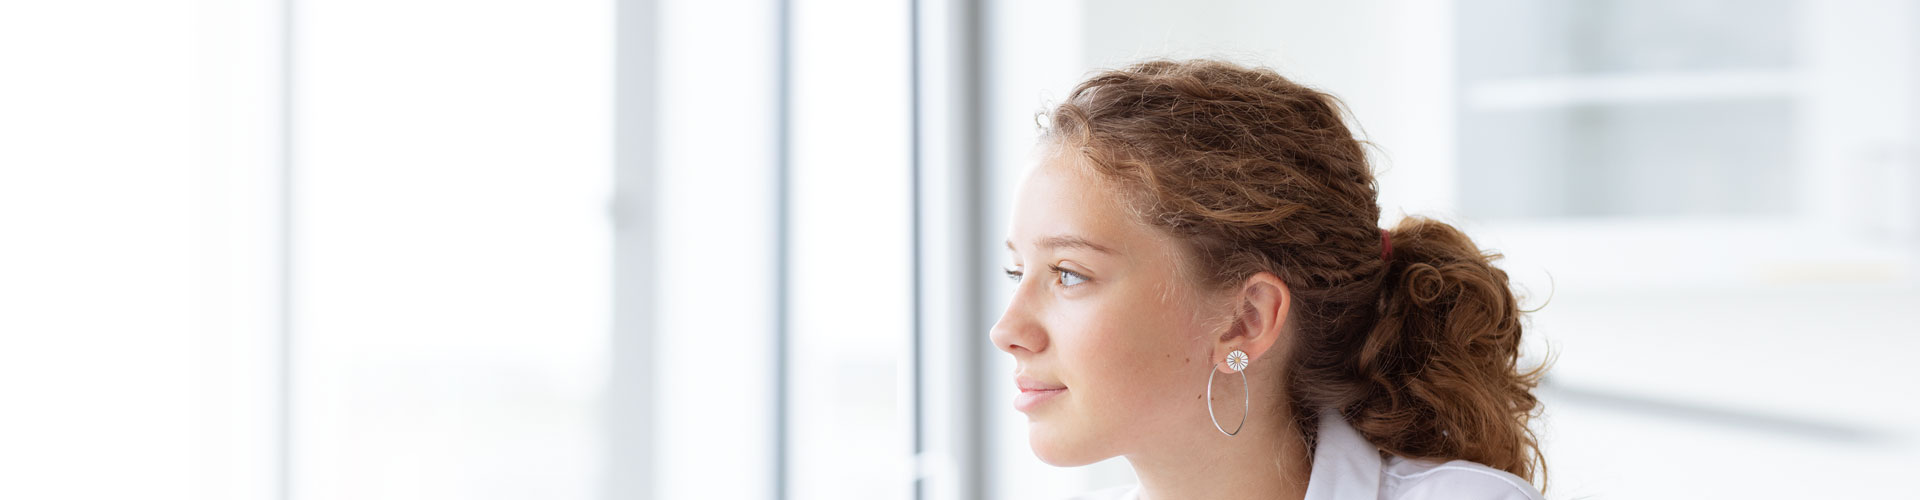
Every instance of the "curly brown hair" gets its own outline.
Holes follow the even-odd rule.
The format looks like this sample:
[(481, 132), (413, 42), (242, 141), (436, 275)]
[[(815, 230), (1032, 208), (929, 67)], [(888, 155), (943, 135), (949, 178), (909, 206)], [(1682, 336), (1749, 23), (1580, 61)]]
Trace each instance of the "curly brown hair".
[(1285, 389), (1289, 408), (1311, 450), (1319, 411), (1334, 410), (1377, 447), (1402, 457), (1442, 460), (1466, 459), (1544, 483), (1544, 462), (1529, 423), (1540, 405), (1532, 393), (1545, 367), (1520, 369), (1522, 314), (1504, 271), (1490, 264), (1501, 256), (1480, 250), (1464, 233), (1447, 224), (1422, 217), (1405, 218), (1385, 238), (1378, 226), (1377, 187), (1362, 144), (1344, 124), (1341, 105), (1334, 97), (1290, 81), (1273, 71), (1210, 60), (1152, 61), (1100, 73), (1078, 85), (1050, 115), (1045, 139), (1069, 152), (1077, 150), (1107, 179), (1119, 181), (1137, 217), (1176, 236), (1189, 247), (1194, 280), (1214, 290), (1235, 286), (1257, 273), (1272, 272), (1292, 291), (1295, 338)]

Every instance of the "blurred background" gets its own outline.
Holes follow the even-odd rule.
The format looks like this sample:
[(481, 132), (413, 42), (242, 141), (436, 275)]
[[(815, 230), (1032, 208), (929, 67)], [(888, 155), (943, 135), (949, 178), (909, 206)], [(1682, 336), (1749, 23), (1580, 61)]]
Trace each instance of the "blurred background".
[(1549, 462), (1548, 498), (1829, 498), (1902, 496), (1920, 454), (1920, 403), (1913, 354), (1920, 351), (1920, 4), (1909, 0), (824, 1), (568, 0), (11, 0), (0, 2), (0, 499), (1048, 499), (1133, 480), (1123, 461), (1065, 470), (1038, 463), (1026, 446), (1024, 417), (1010, 408), (1012, 362), (985, 340), (1009, 290), (997, 275), (1010, 196), (1032, 160), (1037, 115), (1091, 71), (1152, 57), (1214, 57), (1269, 67), (1343, 98), (1374, 150), (1387, 226), (1408, 213), (1444, 218), (1499, 252), (1532, 314), (1528, 360), (1554, 359), (1539, 427)]

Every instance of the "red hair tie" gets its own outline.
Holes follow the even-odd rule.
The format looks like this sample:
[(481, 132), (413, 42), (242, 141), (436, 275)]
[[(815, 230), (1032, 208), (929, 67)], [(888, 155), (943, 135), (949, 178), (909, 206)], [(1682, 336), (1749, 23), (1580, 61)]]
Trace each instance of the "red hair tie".
[(1384, 261), (1390, 260), (1392, 249), (1389, 236), (1389, 231), (1385, 229), (1380, 229), (1381, 240), (1383, 248), (1381, 255), (1381, 259)]

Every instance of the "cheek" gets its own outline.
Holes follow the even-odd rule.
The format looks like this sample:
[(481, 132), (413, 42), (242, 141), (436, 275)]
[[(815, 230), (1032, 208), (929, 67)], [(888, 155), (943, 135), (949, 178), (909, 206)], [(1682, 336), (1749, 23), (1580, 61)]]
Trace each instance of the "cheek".
[(1183, 324), (1173, 320), (1179, 314), (1163, 305), (1115, 304), (1101, 309), (1098, 316), (1084, 319), (1086, 336), (1079, 341), (1070, 356), (1085, 387), (1091, 409), (1103, 413), (1145, 416), (1187, 398), (1191, 390), (1203, 390), (1204, 386), (1185, 383), (1195, 375), (1204, 377), (1204, 360), (1198, 360)]

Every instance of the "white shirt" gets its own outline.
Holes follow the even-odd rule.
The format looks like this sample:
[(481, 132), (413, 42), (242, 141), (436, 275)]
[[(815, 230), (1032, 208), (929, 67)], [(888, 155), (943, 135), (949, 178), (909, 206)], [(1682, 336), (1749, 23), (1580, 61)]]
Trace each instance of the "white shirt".
[[(1394, 456), (1383, 460), (1376, 448), (1335, 413), (1327, 412), (1321, 415), (1320, 428), (1305, 500), (1448, 500), (1457, 499), (1542, 500), (1542, 496), (1529, 483), (1513, 474), (1470, 461), (1457, 460), (1440, 463)], [(1086, 493), (1069, 500), (1139, 500), (1139, 486), (1131, 485)]]

